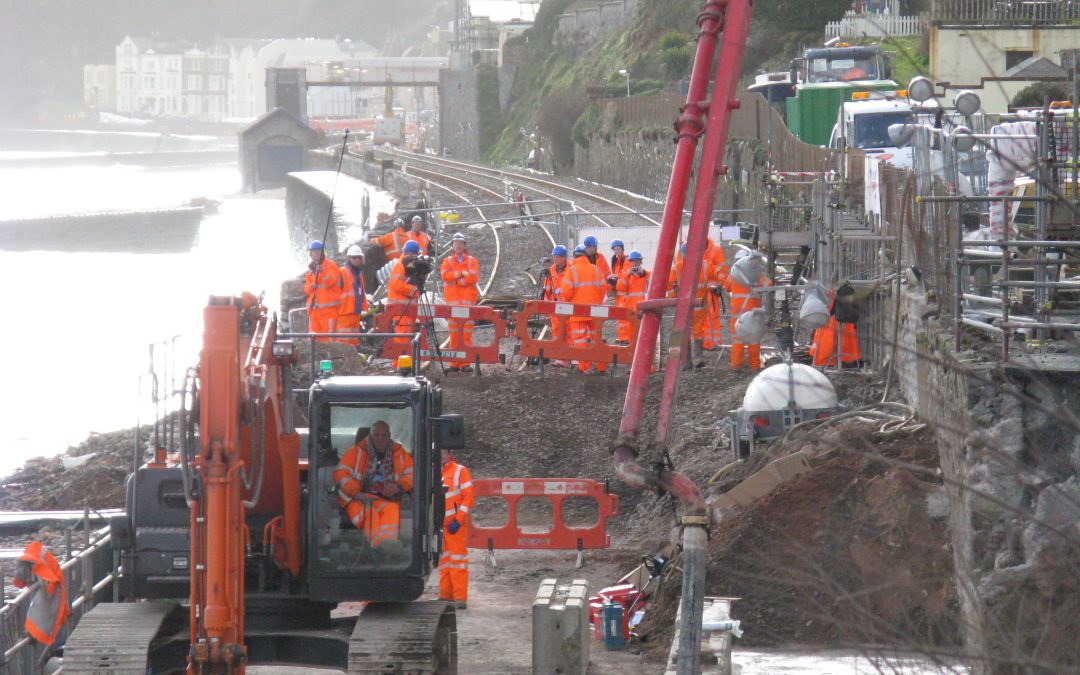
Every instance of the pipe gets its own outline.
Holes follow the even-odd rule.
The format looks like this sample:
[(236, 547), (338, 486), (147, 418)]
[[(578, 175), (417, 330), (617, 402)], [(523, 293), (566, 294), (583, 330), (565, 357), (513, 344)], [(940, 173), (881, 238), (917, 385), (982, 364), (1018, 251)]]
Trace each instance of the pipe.
[[(708, 0), (698, 18), (699, 36), (686, 104), (676, 126), (679, 134), (647, 301), (655, 301), (665, 296), (697, 143), (706, 126), (701, 117), (708, 110), (707, 128), (699, 166), (687, 240), (687, 247), (658, 418), (656, 439), (661, 447), (666, 448), (681, 356), (689, 337), (691, 307), (703, 256), (718, 176), (725, 170), (721, 163), (730, 123), (731, 111), (739, 105), (735, 98), (751, 13), (750, 0)], [(636, 461), (639, 427), (662, 314), (656, 310), (643, 313), (618, 435), (613, 453), (617, 476), (632, 486), (670, 492), (680, 501), (684, 559), (677, 673), (688, 675), (700, 671), (699, 647), (702, 621), (708, 515), (700, 489), (687, 477), (662, 467), (653, 472), (647, 471)], [(720, 29), (725, 31), (711, 101), (704, 106)]]
[(999, 334), (1004, 331), (1000, 328), (984, 322), (982, 322), (964, 317), (966, 318), (962, 318), (962, 324), (965, 325), (981, 329), (994, 334)]

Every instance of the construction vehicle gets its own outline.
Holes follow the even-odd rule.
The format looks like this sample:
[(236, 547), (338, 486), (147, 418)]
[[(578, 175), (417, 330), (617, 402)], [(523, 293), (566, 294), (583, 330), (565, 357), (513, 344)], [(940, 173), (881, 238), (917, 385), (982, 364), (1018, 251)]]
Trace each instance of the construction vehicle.
[(890, 163), (899, 168), (910, 168), (912, 164), (912, 149), (910, 144), (898, 148), (890, 138), (889, 127), (895, 124), (911, 124), (915, 116), (910, 103), (881, 95), (876, 96), (870, 92), (855, 92), (852, 100), (841, 103), (837, 119), (829, 140), (829, 146), (842, 151), (846, 148), (857, 148), (863, 150), (867, 157)]
[(786, 99), (786, 123), (790, 131), (806, 143), (827, 146), (842, 101), (851, 101), (856, 92), (877, 91), (888, 92), (893, 95), (902, 95), (896, 82), (884, 77), (884, 63), (880, 48), (873, 46), (851, 46), (845, 43), (837, 43), (830, 47), (807, 49), (803, 57), (792, 61), (789, 79), (794, 84), (795, 96)]
[[(207, 306), (200, 363), (184, 379), (181, 408), (169, 416), (177, 424), (154, 445), (154, 460), (139, 467), (127, 480), (126, 513), (112, 518), (109, 528), (121, 562), (120, 593), (124, 602), (98, 605), (82, 619), (65, 645), (65, 673), (137, 672), (242, 673), (247, 664), (287, 664), (337, 668), (349, 672), (456, 672), (456, 617), (452, 603), (416, 601), (440, 555), (443, 510), (439, 449), (463, 447), (462, 417), (441, 414), (441, 390), (411, 369), (392, 376), (322, 376), (307, 388), (307, 430), (294, 426), (293, 365), (298, 356), (291, 335), (278, 335), (276, 318), (251, 293), (238, 297), (211, 297)], [(400, 497), (399, 534), (392, 547), (373, 548), (339, 508), (332, 474), (342, 455), (377, 421), (383, 420), (414, 461), (414, 489)], [(359, 616), (338, 617), (347, 602), (358, 603)], [(176, 436), (176, 453), (165, 441)]]

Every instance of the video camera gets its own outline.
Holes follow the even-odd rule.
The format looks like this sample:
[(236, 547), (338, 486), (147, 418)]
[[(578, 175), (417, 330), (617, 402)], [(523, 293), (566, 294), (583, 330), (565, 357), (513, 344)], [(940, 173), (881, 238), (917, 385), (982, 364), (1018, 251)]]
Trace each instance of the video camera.
[(407, 283), (419, 287), (423, 286), (429, 274), (434, 270), (435, 264), (435, 260), (431, 256), (425, 255), (418, 255), (404, 265), (407, 278)]

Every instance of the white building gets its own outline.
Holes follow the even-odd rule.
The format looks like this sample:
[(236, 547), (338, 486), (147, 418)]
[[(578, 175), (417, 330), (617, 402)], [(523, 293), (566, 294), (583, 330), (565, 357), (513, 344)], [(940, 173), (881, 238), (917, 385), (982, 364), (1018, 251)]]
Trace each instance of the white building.
[(111, 112), (115, 110), (117, 93), (116, 88), (116, 81), (117, 77), (116, 68), (113, 64), (98, 64), (84, 66), (84, 103), (89, 107), (99, 111)]
[(181, 84), (182, 47), (175, 45), (160, 44), (147, 39), (127, 36), (116, 48), (116, 110), (121, 113), (159, 116), (177, 114), (180, 109), (182, 91)]

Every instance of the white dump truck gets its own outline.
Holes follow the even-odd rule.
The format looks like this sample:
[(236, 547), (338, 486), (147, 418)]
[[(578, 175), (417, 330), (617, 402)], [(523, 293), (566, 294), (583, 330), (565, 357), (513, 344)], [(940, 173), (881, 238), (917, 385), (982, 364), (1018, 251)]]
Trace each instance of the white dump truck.
[(870, 157), (890, 163), (899, 168), (910, 168), (912, 164), (912, 146), (899, 147), (890, 139), (889, 126), (896, 124), (910, 124), (915, 120), (911, 105), (904, 101), (889, 98), (871, 97), (874, 92), (857, 92), (855, 100), (844, 102), (839, 109), (837, 121), (830, 138), (830, 147), (840, 150), (844, 147), (861, 149)]

